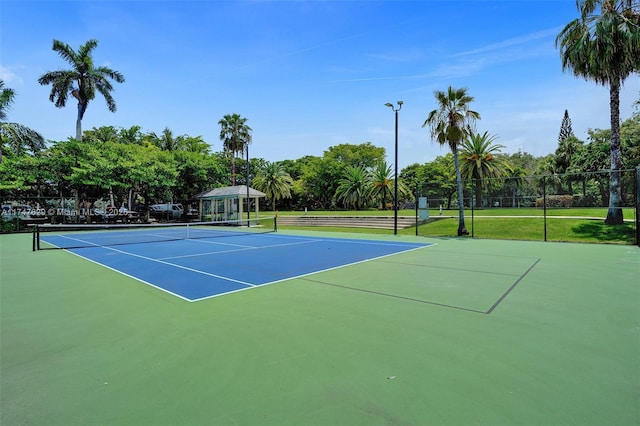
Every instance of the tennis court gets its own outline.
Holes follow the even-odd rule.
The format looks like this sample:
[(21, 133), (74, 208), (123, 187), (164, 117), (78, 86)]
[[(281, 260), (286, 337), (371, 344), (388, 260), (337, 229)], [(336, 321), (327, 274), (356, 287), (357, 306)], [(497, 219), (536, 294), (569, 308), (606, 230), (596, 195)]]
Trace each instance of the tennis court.
[(103, 227), (93, 232), (69, 232), (62, 227), (60, 232), (43, 234), (41, 241), (57, 248), (65, 248), (72, 253), (186, 300), (195, 301), (270, 284), (331, 269), (373, 260), (403, 252), (428, 247), (427, 243), (392, 242), (283, 235), (274, 233), (266, 234), (237, 226), (233, 227), (213, 228), (197, 224), (193, 226)]
[[(0, 235), (0, 423), (4, 425), (207, 425), (504, 425), (509, 424), (640, 425), (640, 251), (632, 246), (552, 243), (313, 232), (282, 232), (197, 240), (182, 248), (183, 241), (31, 252), (30, 235)], [(144, 264), (136, 269), (186, 282), (188, 268), (253, 284), (252, 290), (202, 296), (163, 288), (148, 277), (133, 275), (126, 264)], [(162, 262), (172, 263), (170, 273), (161, 268)]]

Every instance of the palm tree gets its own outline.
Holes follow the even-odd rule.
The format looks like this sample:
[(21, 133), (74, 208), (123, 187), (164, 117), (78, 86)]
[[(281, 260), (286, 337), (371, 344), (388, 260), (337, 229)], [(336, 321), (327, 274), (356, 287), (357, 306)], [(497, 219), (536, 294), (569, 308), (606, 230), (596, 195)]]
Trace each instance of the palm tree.
[(3, 152), (3, 148), (5, 144), (10, 148), (12, 153), (19, 155), (27, 151), (35, 153), (45, 148), (45, 142), (43, 137), (37, 132), (25, 126), (18, 123), (5, 122), (7, 117), (7, 113), (14, 101), (15, 93), (13, 89), (4, 87), (4, 81), (0, 79), (0, 162), (2, 162)]
[(382, 210), (386, 210), (386, 203), (387, 193), (391, 193), (394, 185), (394, 179), (391, 167), (385, 162), (379, 162), (373, 170), (371, 174), (371, 182), (373, 186), (371, 193), (374, 197), (380, 200)]
[(116, 104), (111, 94), (113, 87), (110, 80), (120, 83), (125, 81), (124, 75), (105, 66), (94, 67), (92, 52), (98, 45), (98, 41), (94, 39), (89, 40), (76, 51), (67, 44), (54, 39), (53, 48), (61, 57), (73, 67), (69, 70), (60, 70), (44, 73), (37, 81), (42, 85), (52, 85), (49, 98), (58, 108), (65, 107), (69, 93), (77, 100), (76, 140), (82, 140), (82, 129), (81, 122), (90, 101), (94, 99), (97, 91), (105, 98), (109, 111), (116, 112)]
[(460, 155), (462, 159), (461, 169), (461, 173), (464, 178), (471, 180), (475, 180), (475, 189), (476, 207), (482, 207), (482, 188), (489, 186), (491, 178), (497, 178), (504, 175), (508, 167), (500, 158), (496, 156), (504, 146), (499, 144), (493, 144), (493, 141), (498, 137), (489, 135), (486, 131), (483, 134), (475, 133), (468, 136), (462, 144)]
[(143, 136), (141, 132), (141, 127), (137, 125), (133, 125), (129, 129), (121, 128), (119, 130), (119, 139), (121, 143), (130, 144), (139, 144), (142, 142)]
[(184, 136), (178, 136), (174, 137), (172, 131), (166, 126), (161, 135), (158, 136), (157, 134), (152, 132), (149, 136), (153, 144), (162, 150), (167, 151), (176, 151), (181, 150), (184, 144), (186, 137)]
[(557, 167), (558, 167), (554, 154), (550, 154), (540, 159), (537, 168), (537, 174), (539, 175), (538, 182), (545, 187), (545, 192), (549, 195), (550, 190), (546, 188), (547, 185), (554, 187), (553, 190), (556, 194), (561, 192), (561, 179), (559, 175)]
[(231, 154), (232, 160), (232, 172), (231, 185), (235, 186), (235, 160), (236, 154), (244, 152), (246, 146), (250, 144), (252, 139), (251, 134), (252, 129), (246, 124), (248, 119), (234, 113), (225, 115), (218, 123), (221, 127), (220, 135), (220, 139), (223, 143), (224, 149)]
[(268, 199), (272, 200), (272, 205), (274, 212), (276, 209), (276, 201), (280, 199), (291, 198), (291, 190), (293, 186), (293, 180), (289, 174), (285, 172), (280, 163), (276, 162), (267, 162), (254, 179), (253, 182), (253, 186), (257, 189), (265, 193)]
[(13, 89), (4, 87), (4, 81), (0, 79), (0, 120), (6, 120), (7, 116), (6, 111), (10, 109), (14, 101), (15, 96), (15, 92)]
[(102, 126), (98, 128), (93, 128), (89, 130), (84, 131), (83, 138), (83, 142), (94, 143), (110, 143), (108, 142), (116, 143), (121, 141), (118, 134), (118, 129), (113, 126)]
[(344, 202), (345, 207), (353, 207), (357, 210), (369, 200), (370, 186), (371, 179), (367, 170), (362, 166), (352, 166), (345, 167), (342, 179), (339, 180), (335, 195), (336, 200)]
[(441, 145), (448, 145), (453, 155), (457, 184), (459, 212), (458, 236), (470, 234), (465, 227), (464, 218), (463, 190), (458, 157), (458, 148), (462, 141), (474, 132), (475, 121), (481, 117), (479, 113), (469, 109), (469, 104), (475, 99), (467, 94), (467, 88), (455, 89), (449, 86), (447, 92), (439, 91), (433, 92), (438, 103), (438, 108), (430, 112), (422, 127), (429, 126), (432, 140), (436, 140)]
[[(570, 136), (566, 138), (559, 140), (558, 147), (555, 152), (557, 169), (558, 173), (566, 174), (572, 172), (572, 167), (575, 163), (574, 159), (579, 150), (583, 148), (584, 143), (574, 136)], [(568, 185), (568, 190), (569, 194), (573, 194), (572, 182), (575, 176), (566, 176)]]
[[(623, 218), (620, 182), (622, 164), (620, 140), (619, 97), (621, 85), (630, 74), (640, 71), (640, 10), (631, 0), (577, 0), (580, 17), (567, 24), (556, 38), (555, 43), (560, 49), (563, 70), (571, 69), (575, 75), (609, 87), (610, 100), (611, 140), (610, 152), (611, 168), (609, 207), (605, 224), (623, 224)], [(599, 8), (600, 15), (596, 13)]]

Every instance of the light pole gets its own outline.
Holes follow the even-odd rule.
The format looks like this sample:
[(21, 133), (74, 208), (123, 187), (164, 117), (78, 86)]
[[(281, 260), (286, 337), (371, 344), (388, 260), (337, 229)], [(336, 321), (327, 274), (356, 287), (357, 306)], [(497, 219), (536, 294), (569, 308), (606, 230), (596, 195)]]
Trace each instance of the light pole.
[(395, 159), (394, 166), (395, 164), (394, 187), (394, 235), (397, 235), (398, 204), (398, 113), (401, 109), (404, 101), (398, 100), (397, 103), (398, 107), (394, 108), (393, 104), (389, 103), (386, 103), (385, 106), (390, 107), (394, 111), (395, 115)]
[(249, 145), (247, 142), (246, 147), (246, 176), (247, 198), (247, 227), (250, 227), (250, 189), (249, 184), (250, 184), (249, 180), (250, 176), (249, 155)]

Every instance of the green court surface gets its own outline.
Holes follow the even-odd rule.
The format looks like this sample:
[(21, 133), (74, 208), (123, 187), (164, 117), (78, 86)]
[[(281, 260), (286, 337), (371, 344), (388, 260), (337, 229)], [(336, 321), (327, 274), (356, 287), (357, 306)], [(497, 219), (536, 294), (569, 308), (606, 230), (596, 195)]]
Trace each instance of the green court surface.
[[(0, 235), (0, 423), (4, 425), (318, 425), (640, 425), (640, 248), (632, 246), (574, 244), (352, 234), (353, 238), (429, 242), (433, 246), (210, 299), (190, 303), (111, 270), (61, 250), (30, 252), (30, 235)], [(297, 234), (332, 236), (309, 231)], [(351, 234), (332, 234), (347, 239)]]

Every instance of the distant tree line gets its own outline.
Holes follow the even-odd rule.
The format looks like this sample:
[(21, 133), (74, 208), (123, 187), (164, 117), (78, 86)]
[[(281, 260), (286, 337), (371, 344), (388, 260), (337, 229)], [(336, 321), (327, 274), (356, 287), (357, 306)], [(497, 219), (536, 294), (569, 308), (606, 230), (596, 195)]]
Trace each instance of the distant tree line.
[[(2, 136), (3, 159), (0, 165), (0, 190), (3, 201), (44, 200), (78, 197), (80, 201), (90, 202), (102, 199), (110, 205), (129, 207), (171, 201), (189, 204), (195, 194), (211, 188), (230, 185), (232, 156), (227, 151), (211, 152), (211, 145), (200, 136), (174, 135), (168, 127), (159, 134), (142, 132), (137, 125), (128, 129), (105, 126), (85, 131), (82, 140), (53, 141), (47, 147), (15, 146)], [(270, 162), (260, 158), (250, 158), (248, 170), (250, 185), (268, 194), (261, 209), (299, 210), (336, 209), (392, 209), (394, 178), (383, 148), (367, 142), (360, 144), (342, 144), (330, 147), (320, 156), (306, 156), (298, 159)], [(500, 146), (492, 143), (494, 138), (486, 133), (473, 135), (462, 143), (459, 154), (463, 181), (481, 178), (510, 195), (503, 182), (520, 177), (547, 176), (555, 194), (572, 194), (574, 181), (552, 179), (563, 174), (608, 170), (611, 130), (591, 129), (586, 142), (572, 136), (560, 141), (555, 152), (539, 158), (525, 152), (501, 153)], [(424, 182), (430, 184), (435, 192), (448, 194), (444, 207), (449, 208), (458, 199), (453, 154), (449, 153), (422, 164), (415, 163), (403, 168), (399, 173), (400, 207), (413, 202), (415, 189)], [(620, 128), (623, 169), (631, 169), (640, 165), (640, 113), (622, 122)], [(245, 158), (236, 158), (236, 184), (246, 184), (247, 167)], [(597, 196), (606, 199), (608, 192), (605, 183), (601, 181)], [(484, 188), (496, 196), (497, 189)]]

